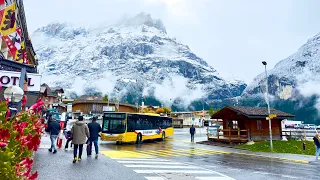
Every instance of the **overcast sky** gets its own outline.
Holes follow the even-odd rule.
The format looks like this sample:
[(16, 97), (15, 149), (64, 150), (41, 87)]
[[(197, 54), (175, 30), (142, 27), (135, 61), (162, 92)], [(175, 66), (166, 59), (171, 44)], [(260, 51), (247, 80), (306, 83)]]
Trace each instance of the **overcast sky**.
[(160, 18), (164, 23), (167, 29), (168, 34), (175, 37), (180, 41), (190, 47), (193, 52), (206, 61), (212, 66), (224, 77), (234, 76), (247, 82), (250, 83), (253, 78), (264, 70), (261, 61), (268, 61), (268, 69), (271, 69), (276, 63), (292, 54), (310, 38), (320, 32), (320, 13), (319, 9), (320, 5), (320, 0), (266, 0), (262, 1), (250, 0), (188, 0), (24, 0), (26, 15), (28, 26), (30, 32), (53, 21), (64, 22), (70, 22), (77, 25), (84, 25), (88, 26), (100, 24), (107, 24), (112, 23), (125, 15), (133, 16), (141, 12), (149, 13), (155, 18)]

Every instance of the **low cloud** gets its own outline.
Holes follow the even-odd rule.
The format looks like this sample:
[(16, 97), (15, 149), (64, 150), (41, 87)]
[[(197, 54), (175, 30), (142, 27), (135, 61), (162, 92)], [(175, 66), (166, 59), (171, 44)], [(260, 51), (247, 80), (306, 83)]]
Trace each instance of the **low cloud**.
[(318, 115), (320, 115), (320, 80), (319, 76), (315, 75), (317, 73), (306, 70), (303, 73), (297, 77), (298, 83), (296, 84), (298, 84), (297, 88), (301, 95), (302, 95), (305, 97), (310, 97), (316, 95), (318, 96), (315, 106), (315, 107), (318, 111)]
[(93, 81), (92, 80), (93, 78), (84, 79), (80, 77), (76, 77), (73, 82), (71, 86), (72, 87), (66, 90), (70, 92), (69, 93), (73, 92), (77, 94), (77, 96), (80, 96), (85, 94), (87, 92), (83, 91), (87, 88), (93, 88), (97, 90), (98, 92), (102, 92), (102, 94), (109, 94), (113, 92), (115, 85), (117, 81), (116, 77), (110, 72), (107, 71), (99, 77)]
[(205, 95), (205, 92), (202, 90), (200, 85), (198, 85), (192, 89), (187, 86), (188, 84), (188, 79), (185, 78), (181, 76), (174, 76), (170, 78), (166, 78), (161, 84), (155, 84), (153, 85), (149, 88), (145, 88), (143, 92), (143, 95), (150, 95), (150, 91), (154, 90), (154, 97), (166, 106), (171, 106), (175, 100), (179, 100), (180, 104), (178, 105), (185, 107), (185, 108), (189, 105), (194, 101), (201, 98)]

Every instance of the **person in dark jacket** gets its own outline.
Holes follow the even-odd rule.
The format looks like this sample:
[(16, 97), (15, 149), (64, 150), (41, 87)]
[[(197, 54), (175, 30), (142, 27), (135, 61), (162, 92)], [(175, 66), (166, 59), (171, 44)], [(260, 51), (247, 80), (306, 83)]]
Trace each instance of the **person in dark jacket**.
[(193, 124), (190, 128), (191, 140), (191, 142), (194, 142), (194, 136), (196, 132), (196, 130)]
[(318, 160), (318, 157), (320, 153), (320, 143), (319, 136), (320, 135), (316, 134), (313, 139), (314, 143), (316, 147), (316, 160)]
[(60, 132), (60, 125), (56, 120), (55, 118), (52, 118), (52, 120), (48, 125), (48, 129), (50, 134), (51, 146), (49, 150), (51, 153), (53, 149), (53, 154), (57, 153), (57, 150), (55, 146), (55, 142)]
[(88, 124), (89, 131), (90, 133), (89, 144), (88, 155), (91, 155), (92, 147), (92, 142), (94, 143), (96, 155), (95, 156), (96, 160), (98, 157), (98, 139), (100, 135), (98, 134), (100, 133), (102, 129), (99, 123), (96, 122), (97, 118), (95, 117), (93, 117), (92, 122)]

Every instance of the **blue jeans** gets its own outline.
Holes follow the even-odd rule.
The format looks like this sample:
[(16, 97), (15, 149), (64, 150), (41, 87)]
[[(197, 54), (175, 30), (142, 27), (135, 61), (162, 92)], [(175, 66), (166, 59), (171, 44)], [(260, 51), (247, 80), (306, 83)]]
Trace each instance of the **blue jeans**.
[(320, 153), (320, 147), (317, 147), (316, 145), (316, 160), (318, 160), (318, 157)]
[(92, 141), (94, 143), (95, 149), (96, 154), (98, 154), (98, 138), (89, 138), (89, 144), (90, 148), (89, 153), (91, 156), (92, 148)]
[(50, 150), (54, 149), (52, 150), (56, 151), (56, 148), (55, 143), (58, 136), (59, 135), (50, 135), (51, 145)]
[(82, 159), (81, 158), (83, 149), (83, 144), (74, 144), (74, 158), (78, 157), (77, 156), (78, 148), (79, 146), (79, 153), (78, 158)]

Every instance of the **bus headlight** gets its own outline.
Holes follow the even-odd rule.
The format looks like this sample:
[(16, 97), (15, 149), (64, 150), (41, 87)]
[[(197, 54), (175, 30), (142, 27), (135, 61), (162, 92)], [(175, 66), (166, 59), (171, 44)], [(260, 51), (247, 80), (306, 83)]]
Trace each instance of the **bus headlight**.
[(120, 140), (123, 140), (124, 138), (124, 136), (122, 135), (120, 135), (118, 136)]

